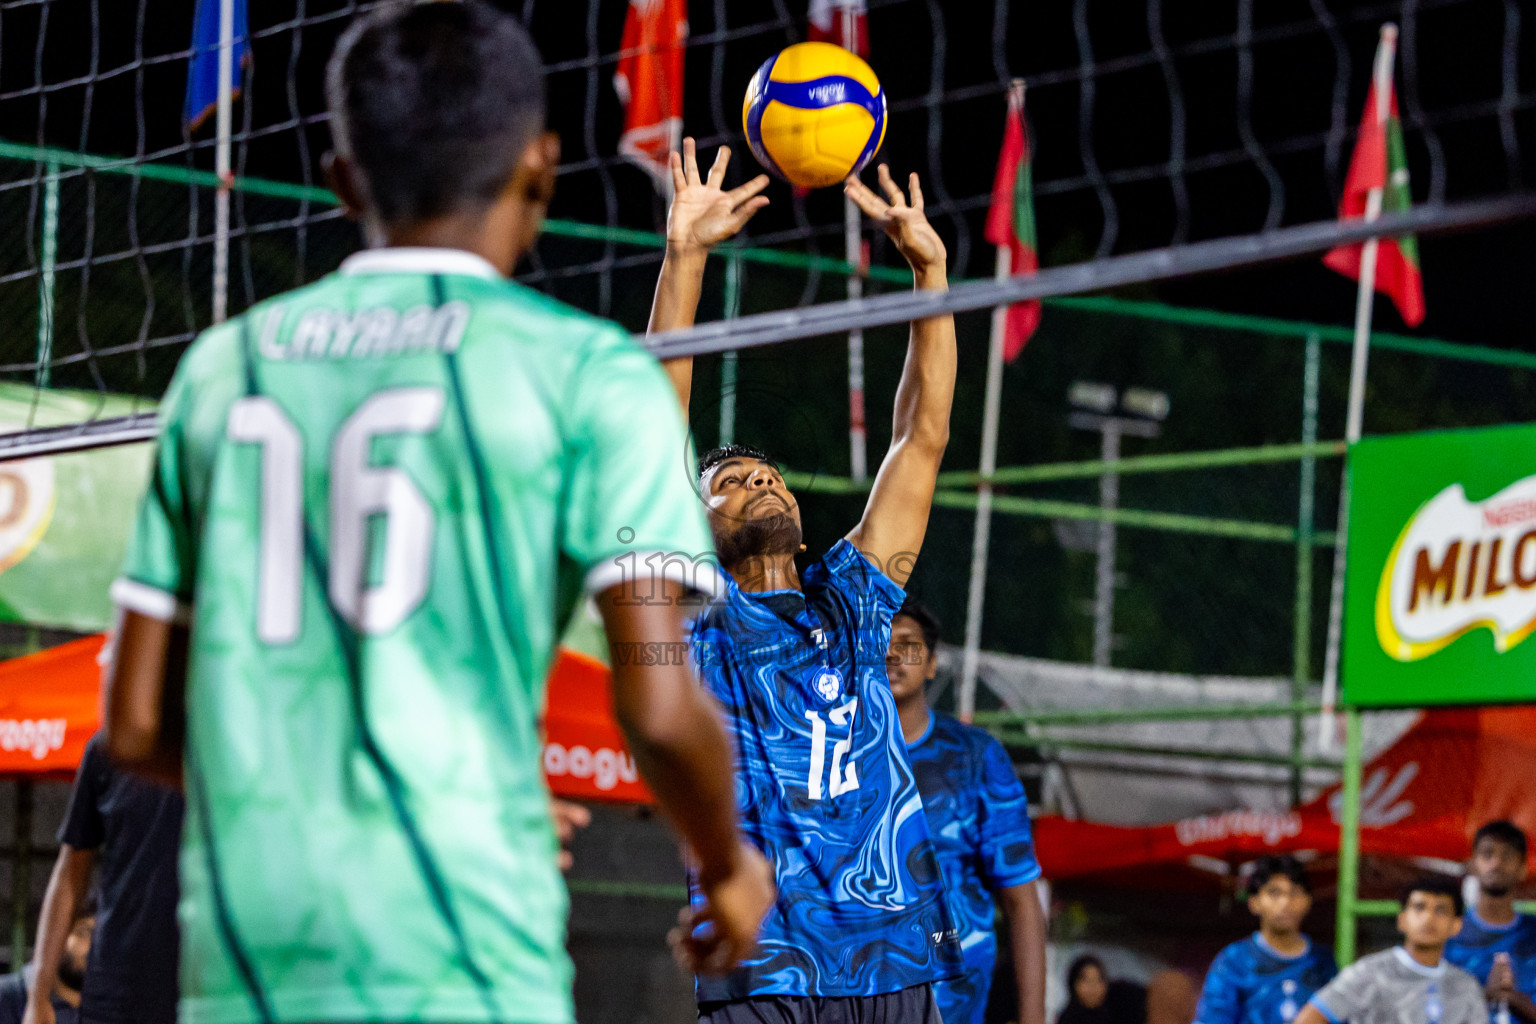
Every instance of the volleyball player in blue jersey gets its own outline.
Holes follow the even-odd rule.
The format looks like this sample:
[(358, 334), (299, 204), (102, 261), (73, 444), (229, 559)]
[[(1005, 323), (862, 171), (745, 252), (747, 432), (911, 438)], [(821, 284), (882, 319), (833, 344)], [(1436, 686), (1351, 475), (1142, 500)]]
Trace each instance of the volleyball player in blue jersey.
[(1016, 1024), (1045, 1024), (1046, 965), (1045, 916), (1035, 882), (1040, 878), (1025, 791), (1004, 748), (989, 732), (930, 709), (924, 688), (936, 675), (940, 624), (922, 604), (908, 597), (893, 622), (886, 669), (946, 887), (946, 893), (960, 931), (965, 971), (962, 977), (937, 983), (935, 993), (945, 1024), (984, 1024), (998, 950), (995, 923), (1000, 906), (1008, 929), (1010, 964), (1017, 989)]
[(1461, 931), (1446, 943), (1445, 960), (1473, 974), (1483, 985), (1495, 1021), (1536, 1022), (1536, 946), (1536, 918), (1515, 910), (1515, 893), (1527, 876), (1527, 836), (1509, 820), (1487, 822), (1475, 832), (1469, 869), (1479, 882), (1477, 899), (1466, 910)]
[(1301, 864), (1289, 855), (1261, 857), (1248, 880), (1248, 907), (1259, 920), (1259, 929), (1250, 936), (1223, 949), (1207, 973), (1196, 1018), (1197, 1024), (1291, 1024), (1311, 997), (1338, 973), (1332, 951), (1314, 944), (1300, 929), (1312, 903), (1309, 881)]
[[(947, 315), (914, 322), (896, 399), (891, 446), (880, 466), (861, 522), (802, 572), (794, 560), (803, 549), (798, 505), (766, 454), (740, 445), (717, 449), (700, 460), (700, 484), (728, 591), (698, 616), (691, 639), (703, 682), (723, 705), (735, 744), (738, 800), (745, 832), (773, 863), (779, 896), (763, 925), (758, 953), (725, 977), (697, 979), (700, 1018), (713, 1024), (765, 1021), (828, 1024), (941, 1024), (930, 983), (959, 973), (959, 946), (884, 667), (890, 627), (924, 536), (947, 435), (957, 362), (953, 318)], [(700, 177), (690, 139), (673, 162), (675, 197), (669, 219), (668, 244), (651, 323), (652, 331), (688, 326), (694, 319), (706, 254), (762, 204), (759, 180), (727, 193), (720, 188), (728, 155), (723, 148), (707, 178)], [(925, 216), (916, 174), (905, 197), (883, 165), (878, 172), (884, 199), (851, 177), (845, 191), (888, 235), (912, 267), (917, 289), (946, 290), (946, 250)], [(691, 368), (685, 359), (668, 366), (686, 406)], [(683, 943), (708, 922), (688, 921)]]

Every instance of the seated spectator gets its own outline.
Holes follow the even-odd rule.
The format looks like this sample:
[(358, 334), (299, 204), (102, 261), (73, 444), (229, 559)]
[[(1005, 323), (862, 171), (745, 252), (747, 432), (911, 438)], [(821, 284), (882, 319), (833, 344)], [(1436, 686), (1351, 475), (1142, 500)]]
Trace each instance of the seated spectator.
[(1442, 876), (1425, 876), (1405, 890), (1397, 925), (1404, 938), (1403, 944), (1365, 958), (1349, 966), (1310, 1000), (1297, 1019), (1296, 1024), (1459, 1024), (1489, 1024), (1482, 986), (1470, 974), (1443, 959), (1446, 942), (1461, 929), (1464, 909), (1459, 881)]
[[(79, 1024), (81, 997), (96, 918), (95, 901), (88, 899), (82, 904), (64, 943), (49, 999), (56, 1024)], [(0, 1024), (22, 1024), (31, 988), (35, 982), (38, 967), (34, 964), (27, 964), (20, 970), (0, 977)]]
[(1100, 958), (1090, 954), (1078, 957), (1070, 966), (1067, 975), (1069, 1002), (1057, 1019), (1057, 1024), (1145, 1024), (1147, 1013), (1147, 989), (1129, 981), (1111, 981)]
[(1527, 836), (1509, 820), (1488, 822), (1475, 833), (1469, 871), (1478, 881), (1477, 904), (1468, 908), (1461, 932), (1446, 943), (1445, 958), (1451, 963), (1473, 974), (1485, 987), (1485, 996), (1490, 1007), (1506, 1010), (1514, 1019), (1536, 1024), (1536, 934), (1536, 918), (1516, 912), (1514, 902), (1515, 889), (1525, 880), (1527, 871)]
[(1248, 909), (1259, 921), (1258, 931), (1222, 950), (1207, 973), (1195, 1020), (1202, 1024), (1291, 1024), (1307, 1001), (1338, 973), (1331, 950), (1316, 946), (1300, 929), (1312, 905), (1309, 881), (1301, 864), (1291, 856), (1265, 856), (1257, 862), (1248, 880)]

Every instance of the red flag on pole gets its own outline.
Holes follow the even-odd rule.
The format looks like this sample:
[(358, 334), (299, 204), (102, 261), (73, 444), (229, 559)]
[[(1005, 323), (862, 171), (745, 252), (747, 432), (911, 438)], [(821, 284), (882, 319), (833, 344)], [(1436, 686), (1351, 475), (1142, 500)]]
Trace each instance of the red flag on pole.
[(810, 0), (808, 36), (810, 40), (828, 42), (841, 46), (865, 58), (869, 57), (869, 43), (866, 17), (867, 11), (867, 0)]
[[(1387, 77), (1387, 117), (1379, 117), (1377, 86), (1372, 82), (1340, 205), (1340, 220), (1365, 219), (1370, 191), (1380, 189), (1382, 213), (1406, 212), (1412, 204), (1403, 134), (1391, 77)], [(1390, 297), (1406, 325), (1418, 326), (1425, 317), (1423, 286), (1416, 241), (1413, 235), (1379, 239), (1374, 290)], [(1325, 265), (1351, 279), (1359, 281), (1363, 242), (1332, 249), (1323, 259)]]
[(613, 82), (625, 109), (625, 124), (619, 143), (619, 154), (651, 174), (660, 190), (670, 189), (669, 153), (680, 148), (682, 131), (684, 50), (688, 34), (687, 0), (630, 0), (621, 43), (621, 55)]
[[(1009, 251), (1011, 275), (1032, 274), (1038, 269), (1036, 230), (1033, 212), (1031, 158), (1023, 111), (1024, 89), (1022, 80), (1011, 88), (1002, 149), (995, 175), (985, 234), (987, 241)], [(1016, 358), (1040, 324), (1041, 303), (1034, 299), (1009, 306), (1005, 327), (1004, 358), (1010, 362)]]

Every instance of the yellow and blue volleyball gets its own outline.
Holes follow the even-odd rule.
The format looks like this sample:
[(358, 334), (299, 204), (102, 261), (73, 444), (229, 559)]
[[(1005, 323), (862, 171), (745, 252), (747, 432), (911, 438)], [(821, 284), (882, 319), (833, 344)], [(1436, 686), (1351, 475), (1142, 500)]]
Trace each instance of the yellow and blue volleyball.
[(790, 46), (762, 64), (748, 86), (743, 108), (744, 129), (751, 150), (763, 167), (792, 184), (807, 188), (831, 186), (865, 167), (879, 150), (887, 127), (887, 101), (876, 75), (864, 60), (844, 48), (826, 42), (806, 42)]

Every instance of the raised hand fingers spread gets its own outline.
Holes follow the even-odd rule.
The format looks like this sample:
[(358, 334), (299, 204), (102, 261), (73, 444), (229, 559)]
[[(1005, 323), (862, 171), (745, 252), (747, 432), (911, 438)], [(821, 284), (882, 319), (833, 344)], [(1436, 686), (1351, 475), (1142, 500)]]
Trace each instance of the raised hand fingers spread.
[(701, 178), (697, 162), (696, 145), (692, 137), (683, 139), (683, 157), (686, 183), (689, 185), (700, 184)]
[(766, 174), (758, 176), (738, 187), (724, 194), (733, 209), (738, 207), (764, 190), (771, 181)]
[(875, 221), (882, 222), (888, 219), (891, 207), (857, 178), (851, 175), (845, 182), (845, 193), (865, 214)]
[(733, 213), (730, 220), (732, 234), (739, 232), (755, 213), (769, 204), (769, 199), (763, 196), (759, 196), (749, 200), (737, 208)]
[(708, 176), (707, 184), (712, 188), (720, 188), (723, 183), (731, 155), (731, 151), (728, 146), (720, 145)]
[(912, 209), (921, 212), (924, 208), (924, 199), (917, 173), (913, 171), (909, 178), (909, 185), (910, 201)]
[(681, 155), (676, 151), (672, 151), (669, 155), (669, 167), (671, 174), (674, 194), (683, 190), (687, 184)]
[(906, 200), (898, 186), (894, 182), (887, 164), (881, 163), (877, 170), (877, 177), (880, 185), (885, 192), (891, 205), (896, 208), (906, 207)]

